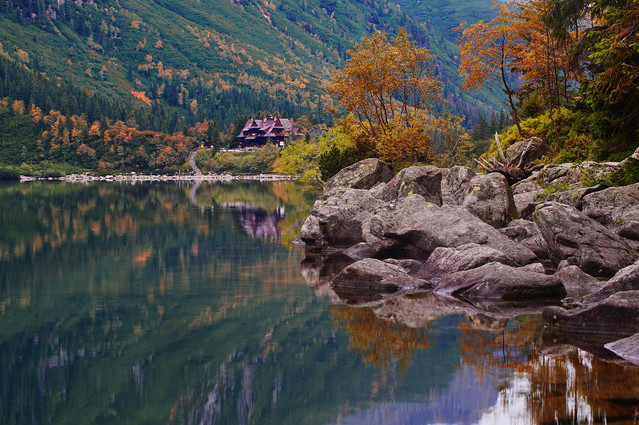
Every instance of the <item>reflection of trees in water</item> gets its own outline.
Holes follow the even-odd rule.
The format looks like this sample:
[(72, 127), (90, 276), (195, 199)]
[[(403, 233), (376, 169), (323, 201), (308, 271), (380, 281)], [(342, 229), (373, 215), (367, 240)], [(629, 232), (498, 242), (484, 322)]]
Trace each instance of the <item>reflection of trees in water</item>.
[[(459, 325), (462, 332), (460, 341), (461, 355), (465, 364), (471, 365), (482, 379), (490, 380), (502, 393), (504, 403), (516, 404), (515, 398), (523, 395), (530, 418), (530, 423), (541, 424), (570, 423), (636, 423), (639, 419), (639, 368), (596, 357), (592, 354), (572, 346), (564, 345), (554, 346), (551, 341), (545, 341), (542, 336), (542, 321), (540, 316), (526, 316), (511, 320), (500, 329), (476, 328), (471, 320), (461, 321)], [(524, 394), (512, 390), (512, 378), (503, 379), (514, 372), (516, 379), (524, 379), (528, 385)]]
[(338, 326), (343, 328), (350, 334), (350, 348), (362, 355), (365, 362), (370, 363), (379, 368), (386, 368), (390, 362), (398, 362), (401, 370), (405, 370), (409, 363), (412, 353), (416, 350), (424, 350), (429, 347), (428, 328), (411, 328), (395, 322), (382, 320), (375, 316), (374, 312), (367, 308), (357, 308), (346, 306), (332, 306), (329, 311), (335, 320)]

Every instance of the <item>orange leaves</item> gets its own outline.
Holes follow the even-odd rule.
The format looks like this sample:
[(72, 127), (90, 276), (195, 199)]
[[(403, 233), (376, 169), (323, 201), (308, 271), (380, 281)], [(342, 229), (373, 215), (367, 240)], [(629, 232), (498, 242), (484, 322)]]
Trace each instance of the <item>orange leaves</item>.
[(141, 91), (139, 91), (131, 90), (131, 94), (137, 99), (145, 103), (150, 106), (151, 104), (151, 100), (146, 96), (145, 92)]
[(370, 309), (347, 306), (333, 306), (329, 310), (338, 325), (347, 331), (350, 337), (350, 348), (362, 355), (365, 362), (370, 363), (379, 368), (387, 368), (390, 362), (397, 362), (401, 370), (405, 370), (409, 363), (411, 355), (417, 350), (425, 350), (429, 348), (430, 342), (427, 329), (420, 329), (410, 328), (405, 325), (379, 319)]
[[(428, 131), (431, 128), (430, 121), (427, 117), (423, 117), (423, 122), (411, 122), (410, 126), (405, 126), (396, 119), (392, 121), (390, 131), (379, 138), (376, 144), (376, 148), (382, 160), (388, 162), (395, 170), (405, 168), (420, 162), (428, 162), (432, 157), (432, 152), (430, 146), (432, 138)], [(411, 120), (417, 120), (417, 118), (411, 118)]]
[(377, 33), (369, 38), (365, 38), (350, 52), (351, 58), (344, 69), (337, 72), (327, 87), (328, 91), (337, 96), (339, 102), (344, 105), (349, 112), (354, 112), (361, 118), (364, 129), (372, 137), (376, 137), (379, 133), (386, 134), (390, 128), (390, 121), (397, 117), (410, 115), (413, 109), (429, 109), (433, 102), (439, 100), (441, 84), (434, 75), (434, 65), (430, 64), (434, 57), (427, 49), (415, 47), (406, 31), (402, 29), (392, 42), (388, 41), (385, 33)]
[(397, 167), (428, 160), (430, 156), (430, 137), (428, 133), (436, 121), (433, 117), (432, 109), (438, 103), (444, 103), (440, 96), (442, 83), (434, 75), (433, 55), (426, 49), (416, 47), (405, 30), (401, 29), (394, 40), (388, 41), (385, 33), (377, 33), (369, 38), (365, 38), (349, 52), (351, 58), (344, 69), (336, 73), (326, 89), (337, 97), (338, 102), (357, 117), (360, 126), (382, 157)]
[(502, 71), (510, 69), (515, 53), (523, 42), (520, 36), (512, 18), (512, 13), (508, 5), (501, 5), (499, 15), (488, 23), (481, 21), (466, 28), (462, 24), (456, 29), (463, 32), (458, 43), (461, 62), (458, 72), (464, 79), (462, 90), (475, 90), (491, 82), (503, 77)]
[[(548, 12), (548, 0), (517, 0), (499, 6), (499, 15), (489, 22), (481, 21), (467, 27), (461, 26), (457, 29), (462, 32), (459, 42), (459, 50), (461, 63), (457, 73), (464, 77), (463, 90), (478, 89), (498, 79), (509, 97), (514, 93), (510, 83), (513, 78), (521, 78), (522, 85), (528, 90), (541, 92), (539, 98), (547, 99), (549, 108), (560, 103), (560, 97), (567, 98), (569, 88), (575, 77), (569, 66), (570, 61), (568, 52), (572, 47), (559, 40), (545, 22), (544, 18)], [(509, 98), (511, 111), (515, 116), (514, 103)], [(563, 40), (571, 39), (563, 34)]]

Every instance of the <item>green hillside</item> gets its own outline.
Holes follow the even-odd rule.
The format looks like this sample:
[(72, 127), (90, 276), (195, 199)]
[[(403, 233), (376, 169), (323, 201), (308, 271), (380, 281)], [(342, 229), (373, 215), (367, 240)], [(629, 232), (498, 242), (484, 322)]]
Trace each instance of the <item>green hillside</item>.
[[(266, 111), (277, 111), (295, 117), (305, 114), (323, 115), (323, 109), (332, 102), (323, 89), (324, 82), (348, 57), (347, 50), (363, 37), (379, 29), (393, 34), (401, 26), (406, 27), (418, 44), (428, 47), (437, 55), (446, 96), (455, 112), (466, 115), (472, 124), (483, 110), (501, 108), (497, 98), (488, 91), (460, 95), (451, 29), (463, 21), (484, 18), (493, 13), (489, 0), (475, 1), (471, 7), (460, 1), (393, 2), (369, 0), (243, 0), (223, 1), (203, 0), (157, 1), (121, 0), (81, 0), (63, 2), (50, 0), (16, 0), (0, 2), (0, 56), (44, 75), (53, 83), (72, 83), (75, 87), (101, 94), (130, 107), (135, 107), (167, 118), (150, 120), (138, 124), (154, 130), (172, 131), (208, 118), (224, 124), (240, 115)], [(40, 93), (22, 89), (5, 79), (0, 95), (43, 106)], [(73, 100), (61, 105), (54, 106), (62, 110), (73, 107)]]

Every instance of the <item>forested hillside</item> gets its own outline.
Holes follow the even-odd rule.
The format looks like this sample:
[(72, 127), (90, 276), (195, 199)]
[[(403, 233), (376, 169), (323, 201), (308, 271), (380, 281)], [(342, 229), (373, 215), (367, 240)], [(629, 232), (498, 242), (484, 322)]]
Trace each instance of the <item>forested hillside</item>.
[[(139, 129), (171, 132), (204, 120), (213, 120), (224, 126), (241, 114), (253, 114), (259, 111), (278, 112), (293, 117), (310, 114), (324, 118), (324, 108), (333, 102), (322, 88), (333, 71), (343, 65), (349, 49), (364, 36), (381, 29), (394, 35), (399, 27), (405, 26), (418, 45), (428, 47), (437, 57), (439, 76), (444, 83), (443, 94), (456, 114), (466, 116), (470, 124), (477, 121), (481, 112), (502, 108), (495, 95), (488, 90), (468, 94), (459, 92), (461, 81), (457, 76), (452, 29), (463, 21), (471, 22), (494, 15), (490, 0), (476, 1), (470, 7), (458, 1), (313, 0), (293, 1), (242, 0), (224, 1), (202, 0), (159, 1), (119, 0), (5, 0), (0, 3), (0, 54), (2, 61), (0, 96), (38, 106), (43, 110), (56, 109), (67, 115), (85, 113), (90, 121), (104, 117), (113, 120), (127, 120)], [(11, 63), (34, 73), (8, 72)]]

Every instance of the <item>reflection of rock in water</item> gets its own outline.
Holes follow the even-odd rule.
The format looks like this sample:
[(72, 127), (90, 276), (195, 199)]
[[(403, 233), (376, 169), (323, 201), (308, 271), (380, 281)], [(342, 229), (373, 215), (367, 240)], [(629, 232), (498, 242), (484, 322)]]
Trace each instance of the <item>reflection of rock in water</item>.
[(344, 268), (355, 261), (347, 256), (342, 254), (338, 254), (329, 256), (307, 252), (304, 261), (300, 264), (301, 272), (308, 286), (312, 288), (316, 296), (329, 296), (337, 302), (338, 298), (334, 291), (330, 288), (330, 282), (336, 274), (337, 274)]

